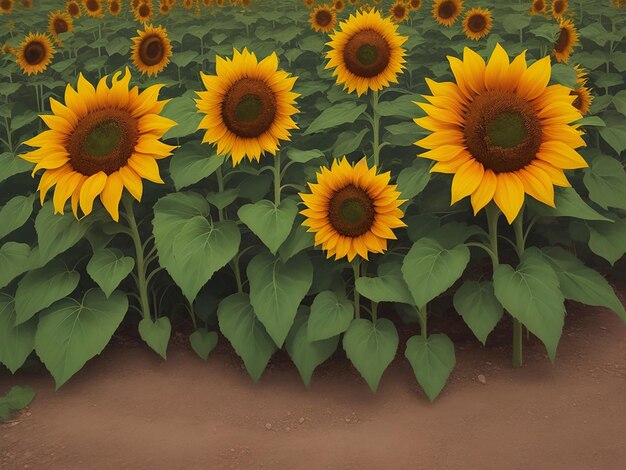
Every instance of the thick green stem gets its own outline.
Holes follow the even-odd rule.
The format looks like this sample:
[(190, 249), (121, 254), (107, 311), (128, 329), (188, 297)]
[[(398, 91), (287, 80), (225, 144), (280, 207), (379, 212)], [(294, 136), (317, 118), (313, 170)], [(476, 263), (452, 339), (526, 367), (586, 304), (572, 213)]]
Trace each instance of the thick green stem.
[(498, 207), (494, 204), (490, 204), (486, 207), (486, 211), (488, 223), (488, 232), (489, 234), (492, 263), (494, 273), (499, 264), (498, 245), (498, 235), (497, 230), (498, 220), (500, 213)]
[[(218, 187), (218, 192), (221, 193), (224, 191), (224, 180), (222, 171), (221, 166), (217, 168), (216, 172)], [(219, 209), (218, 210), (218, 217), (220, 222), (223, 221), (224, 217), (223, 209), (221, 208)]]
[(274, 158), (274, 202), (277, 207), (280, 204), (281, 192), (281, 155), (279, 151)]
[(123, 203), (130, 230), (130, 235), (134, 243), (136, 255), (137, 281), (137, 285), (138, 289), (142, 315), (144, 319), (151, 320), (150, 308), (148, 294), (148, 285), (146, 277), (146, 266), (141, 238), (138, 229), (134, 213), (133, 200), (126, 194), (123, 198)]
[(420, 330), (421, 336), (425, 339), (427, 339), (428, 335), (427, 324), (427, 304), (420, 309), (418, 309), (418, 313), (420, 321)]
[(380, 125), (380, 117), (378, 113), (379, 92), (376, 90), (372, 92), (371, 102), (372, 108), (372, 120), (373, 142), (373, 153), (374, 165), (377, 169), (379, 167), (380, 153), (380, 133), (379, 129)]
[(351, 263), (353, 271), (354, 279), (354, 298), (355, 318), (360, 318), (360, 296), (358, 292), (356, 287), (356, 283), (360, 276), (360, 266), (361, 262), (360, 258), (355, 258)]

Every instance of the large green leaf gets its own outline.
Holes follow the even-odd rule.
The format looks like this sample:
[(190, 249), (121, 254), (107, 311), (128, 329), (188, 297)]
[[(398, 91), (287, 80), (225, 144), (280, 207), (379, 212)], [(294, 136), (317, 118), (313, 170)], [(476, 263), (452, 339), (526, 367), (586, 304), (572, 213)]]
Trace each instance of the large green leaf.
[(402, 268), (402, 272), (405, 280), (416, 304), (420, 308), (452, 286), (457, 279), (461, 276), (466, 267), (470, 257), (469, 249), (462, 243), (451, 249), (444, 248), (438, 241), (428, 238), (420, 238), (412, 247), (404, 259)]
[(31, 387), (13, 386), (5, 396), (0, 396), (0, 421), (4, 421), (8, 420), (13, 412), (18, 411), (26, 407), (34, 398), (36, 394), (35, 390)]
[(177, 191), (194, 184), (211, 175), (224, 163), (225, 157), (215, 155), (208, 146), (204, 145), (197, 141), (191, 141), (176, 149), (170, 160), (170, 172)]
[(605, 209), (609, 207), (614, 207), (622, 209), (626, 209), (626, 172), (624, 169), (624, 164), (614, 158), (604, 155), (598, 155), (591, 160), (590, 168), (586, 169), (583, 180), (585, 185), (589, 191), (589, 197), (595, 202)]
[(196, 216), (186, 223), (175, 237), (173, 245), (174, 258), (179, 266), (184, 266), (185, 270), (180, 277), (174, 279), (190, 302), (194, 300), (201, 288), (210, 280), (214, 273), (226, 265), (238, 252), (241, 236), (237, 225), (234, 221), (228, 220), (213, 223), (201, 216)]
[(435, 400), (445, 385), (456, 363), (454, 345), (447, 335), (443, 334), (435, 334), (425, 338), (418, 336), (413, 336), (407, 341), (405, 355), (412, 367), (417, 380), (431, 402)]
[(35, 221), (35, 227), (37, 232), (41, 262), (43, 264), (72, 247), (83, 238), (89, 226), (90, 216), (78, 222), (71, 214), (59, 215), (61, 214), (54, 214), (53, 202), (49, 201), (43, 205), (38, 214)]
[(466, 281), (455, 293), (453, 300), (455, 308), (475, 335), (484, 345), (489, 334), (503, 316), (503, 310), (502, 306), (495, 296), (492, 282), (486, 282)]
[(7, 295), (0, 293), (0, 363), (4, 364), (13, 374), (21, 367), (28, 356), (34, 350), (35, 338), (35, 334), (37, 326), (37, 318), (16, 326), (16, 315), (14, 299)]
[(559, 281), (553, 269), (536, 248), (530, 248), (524, 252), (519, 266), (515, 269), (505, 264), (496, 267), (493, 278), (495, 295), (504, 308), (523, 324), (545, 344), (550, 360), (554, 362), (557, 347), (562, 331), (565, 316), (564, 297), (559, 287)]
[(590, 305), (607, 307), (613, 311), (626, 322), (626, 310), (614, 291), (604, 277), (599, 273), (585, 265), (571, 253), (557, 247), (543, 248), (543, 253), (551, 264), (558, 278), (561, 290), (566, 298)]
[[(165, 139), (183, 137), (193, 134), (198, 130), (198, 126), (203, 117), (198, 111), (194, 99), (197, 98), (195, 92), (190, 92), (181, 96), (172, 98), (164, 107), (162, 115), (175, 121), (177, 125), (168, 130), (164, 136)], [(184, 51), (171, 56), (177, 60), (187, 52), (193, 51)], [(209, 146), (205, 146), (204, 154), (208, 153), (210, 148)]]
[(311, 312), (307, 324), (307, 335), (309, 341), (319, 341), (334, 337), (346, 331), (354, 317), (354, 305), (347, 299), (338, 297), (336, 293), (331, 291), (323, 291), (316, 296), (311, 306)]
[(34, 195), (28, 196), (17, 196), (8, 201), (4, 206), (0, 208), (0, 221), (2, 221), (0, 225), (0, 240), (4, 237), (24, 225), (31, 215), (33, 207)]
[(151, 348), (160, 355), (163, 359), (167, 359), (167, 348), (171, 333), (171, 324), (168, 317), (161, 317), (154, 322), (150, 319), (144, 318), (139, 322), (138, 329), (140, 336), (146, 343)]
[(368, 384), (374, 393), (377, 389), (382, 375), (394, 358), (397, 351), (399, 340), (397, 331), (393, 323), (387, 319), (378, 319), (375, 324), (366, 319), (354, 319), (343, 337), (343, 346), (347, 356)]
[(95, 281), (105, 294), (107, 298), (132, 271), (135, 265), (134, 258), (126, 256), (118, 249), (110, 248), (105, 248), (95, 252), (88, 264), (86, 269), (91, 278)]
[(366, 127), (357, 132), (349, 130), (341, 133), (338, 136), (333, 147), (333, 155), (340, 156), (348, 155), (360, 148), (364, 137), (370, 130)]
[(27, 321), (37, 313), (53, 304), (55, 302), (71, 294), (77, 287), (81, 276), (78, 272), (68, 269), (64, 263), (59, 260), (53, 260), (44, 267), (29, 272), (20, 280), (15, 296), (16, 324), (20, 324)]
[(286, 261), (300, 252), (308, 248), (313, 247), (314, 243), (314, 234), (308, 231), (308, 227), (303, 226), (301, 223), (303, 219), (302, 216), (300, 218), (296, 217), (296, 221), (293, 226), (291, 232), (286, 239), (281, 245), (278, 251), (281, 259), (284, 263)]
[(376, 302), (398, 302), (413, 305), (414, 301), (405, 281), (402, 274), (402, 267), (401, 263), (392, 261), (381, 264), (378, 268), (378, 277), (362, 277), (356, 280), (356, 289), (360, 294), (369, 299)]
[(0, 247), (0, 265), (3, 269), (0, 269), (0, 288), (5, 287), (14, 279), (29, 269), (31, 250), (28, 244), (12, 242), (8, 242)]
[(342, 125), (342, 124), (353, 123), (359, 118), (366, 109), (368, 105), (364, 104), (355, 106), (354, 102), (341, 102), (325, 109), (309, 126), (304, 133), (306, 135), (319, 132)]
[(599, 132), (602, 137), (616, 152), (619, 156), (626, 148), (626, 122), (621, 114), (615, 113), (608, 114), (605, 120), (606, 124), (606, 127), (601, 128)]
[(265, 327), (277, 346), (281, 347), (293, 323), (298, 307), (312, 284), (313, 268), (306, 254), (302, 253), (289, 259), (286, 263), (266, 252), (259, 254), (252, 259), (247, 268), (247, 274), (250, 285), (250, 301), (258, 318)]
[(192, 348), (202, 359), (206, 361), (210, 353), (218, 343), (218, 334), (214, 331), (209, 331), (205, 328), (200, 328), (192, 333), (189, 337)]
[(597, 222), (589, 225), (589, 231), (590, 235), (588, 244), (591, 250), (596, 254), (609, 261), (612, 265), (623, 256), (626, 251), (626, 222), (620, 219), (615, 218), (613, 223), (607, 222)]
[[(29, 162), (9, 152), (0, 153), (0, 183), (14, 175), (22, 173), (32, 169), (33, 165)], [(3, 83), (3, 87), (7, 84)]]
[(293, 223), (298, 211), (297, 206), (293, 199), (284, 199), (277, 207), (273, 202), (266, 200), (262, 200), (255, 203), (242, 206), (238, 211), (238, 215), (242, 222), (247, 225), (254, 234), (258, 236), (261, 240), (270, 250), (274, 255), (289, 235), (292, 229)]
[(397, 181), (398, 189), (401, 193), (401, 199), (411, 199), (413, 198), (422, 192), (430, 180), (430, 173), (429, 171), (430, 163), (424, 159), (416, 159), (411, 166), (403, 169), (398, 176)]
[(561, 216), (570, 217), (586, 220), (597, 220), (610, 221), (610, 220), (592, 208), (584, 202), (575, 189), (571, 188), (555, 188), (555, 209), (539, 202), (532, 201), (533, 210), (539, 214), (548, 216), (559, 217)]
[(119, 291), (115, 292), (107, 299), (101, 290), (93, 289), (87, 292), (81, 302), (67, 298), (56, 303), (41, 313), (35, 340), (35, 348), (38, 355), (47, 368), (54, 377), (57, 389), (78, 371), (88, 360), (101, 353), (104, 348), (123, 319), (128, 309), (128, 300), (125, 294)]
[(247, 370), (254, 382), (259, 380), (276, 348), (275, 344), (255, 315), (248, 294), (242, 293), (237, 293), (223, 299), (218, 308), (218, 317), (220, 330), (229, 341), (237, 353), (243, 360)]

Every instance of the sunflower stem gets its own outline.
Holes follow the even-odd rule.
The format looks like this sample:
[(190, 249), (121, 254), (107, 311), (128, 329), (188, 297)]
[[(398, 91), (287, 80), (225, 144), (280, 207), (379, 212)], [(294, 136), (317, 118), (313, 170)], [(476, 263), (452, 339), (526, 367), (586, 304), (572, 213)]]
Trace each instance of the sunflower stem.
[[(515, 318), (513, 320), (513, 366), (517, 368), (521, 367), (523, 362), (522, 343), (523, 326), (520, 321)], [(515, 232), (516, 251), (521, 261), (525, 248), (525, 240), (523, 226), (523, 219), (524, 205), (513, 222), (514, 234)]]
[(427, 339), (428, 335), (427, 326), (427, 305), (429, 304), (425, 304), (421, 309), (416, 309), (419, 317), (420, 325), (420, 330), (421, 336), (425, 339)]
[(356, 257), (351, 263), (353, 271), (354, 279), (354, 298), (355, 318), (360, 318), (360, 296), (356, 287), (356, 283), (360, 276), (360, 267), (361, 261), (359, 257)]
[(488, 223), (488, 231), (490, 242), (491, 255), (492, 261), (492, 265), (494, 273), (499, 264), (498, 245), (498, 235), (497, 230), (498, 220), (500, 213), (498, 207), (494, 204), (490, 204), (486, 207), (486, 211)]
[(281, 192), (281, 153), (277, 152), (274, 158), (274, 201), (276, 207), (280, 204)]
[(379, 94), (378, 90), (373, 90), (371, 99), (372, 111), (372, 119), (373, 141), (373, 153), (374, 165), (378, 170), (379, 166), (380, 142), (379, 128), (380, 126), (380, 117), (378, 113)]
[[(222, 171), (221, 166), (217, 168), (216, 173), (218, 188), (218, 192), (221, 193), (224, 191), (224, 180)], [(218, 210), (218, 218), (220, 222), (223, 221), (224, 217), (223, 209), (221, 208), (219, 209)]]

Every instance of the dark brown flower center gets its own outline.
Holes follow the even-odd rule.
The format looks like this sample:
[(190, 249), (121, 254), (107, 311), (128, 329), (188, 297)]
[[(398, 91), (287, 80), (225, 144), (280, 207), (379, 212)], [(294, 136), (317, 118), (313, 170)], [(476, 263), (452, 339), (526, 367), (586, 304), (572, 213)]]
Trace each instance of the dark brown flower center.
[(390, 59), (390, 48), (388, 43), (381, 34), (371, 29), (367, 29), (358, 32), (349, 39), (344, 49), (344, 61), (347, 69), (354, 74), (361, 77), (373, 77), (384, 71), (388, 66)]
[(249, 138), (258, 137), (269, 129), (274, 122), (277, 110), (276, 97), (271, 88), (262, 80), (250, 78), (242, 78), (233, 84), (225, 95), (222, 105), (222, 117), (227, 128), (237, 136)]
[(97, 0), (87, 0), (85, 4), (86, 8), (91, 12), (97, 12), (100, 8), (100, 6)]
[(67, 22), (62, 18), (56, 18), (53, 23), (53, 27), (56, 33), (57, 34), (64, 33), (68, 31), (69, 27)]
[(150, 8), (147, 3), (146, 5), (145, 3), (140, 5), (138, 10), (138, 14), (141, 18), (145, 18), (149, 16), (150, 14)]
[(544, 10), (545, 6), (544, 0), (535, 0), (534, 4), (534, 8), (536, 12), (539, 12)]
[(415, 9), (419, 8), (421, 5), (421, 0), (411, 0), (410, 3), (411, 7)]
[(112, 2), (111, 4), (110, 2), (109, 8), (110, 12), (115, 14), (119, 12), (120, 6), (118, 2)]
[(74, 3), (70, 3), (68, 6), (68, 10), (69, 14), (73, 16), (77, 16), (79, 14), (80, 10), (78, 4)]
[(332, 197), (329, 203), (329, 220), (336, 231), (342, 235), (349, 237), (357, 237), (366, 233), (370, 230), (374, 222), (376, 214), (374, 204), (372, 200), (366, 191), (351, 184), (336, 192)]
[(542, 141), (541, 123), (532, 105), (523, 100), (513, 93), (501, 91), (488, 91), (476, 97), (465, 114), (465, 121), (464, 134), (468, 149), (473, 157), (487, 168), (492, 169), (495, 173), (515, 171), (524, 167), (534, 160)]
[(139, 46), (138, 53), (140, 59), (145, 65), (152, 66), (160, 63), (163, 59), (165, 52), (165, 48), (162, 40), (159, 36), (151, 35), (143, 38)]
[(46, 55), (46, 47), (41, 42), (37, 41), (32, 41), (26, 45), (24, 52), (24, 58), (29, 65), (36, 65), (43, 61)]
[(457, 7), (455, 2), (451, 0), (448, 0), (443, 2), (439, 5), (438, 12), (439, 17), (443, 19), (448, 19), (454, 16), (457, 11)]
[(560, 31), (559, 36), (556, 42), (554, 47), (557, 52), (564, 52), (570, 42), (570, 37), (569, 30), (566, 28), (561, 28)]
[(80, 120), (70, 138), (66, 143), (66, 147), (69, 154), (70, 163), (74, 170), (88, 177), (101, 171), (108, 175), (117, 171), (122, 167), (126, 165), (134, 150), (139, 135), (137, 122), (127, 111), (119, 109), (102, 109), (91, 112)]
[(132, 0), (131, 2), (131, 6), (133, 10), (136, 10), (139, 5), (140, 0)]
[(0, 3), (0, 8), (3, 10), (8, 11), (11, 7), (11, 1), (9, 0), (1, 0)]
[(395, 5), (394, 8), (393, 13), (395, 18), (399, 19), (403, 19), (405, 15), (406, 11), (406, 9), (404, 5)]
[(554, 10), (556, 14), (560, 14), (564, 11), (565, 5), (563, 1), (561, 0), (556, 0), (554, 3)]
[(316, 14), (315, 19), (316, 17), (316, 22), (319, 26), (324, 27), (328, 26), (331, 23), (332, 19), (332, 15), (328, 10), (322, 9), (324, 10), (319, 10)]
[(468, 22), (468, 26), (469, 30), (475, 33), (479, 33), (484, 31), (487, 25), (487, 21), (486, 17), (482, 14), (474, 14), (469, 18)]

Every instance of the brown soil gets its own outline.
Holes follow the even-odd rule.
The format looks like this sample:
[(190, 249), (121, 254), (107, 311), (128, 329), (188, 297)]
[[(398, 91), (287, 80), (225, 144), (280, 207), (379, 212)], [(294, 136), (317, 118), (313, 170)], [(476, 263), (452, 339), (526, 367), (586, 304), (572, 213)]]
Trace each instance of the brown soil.
[[(626, 327), (617, 316), (607, 310), (570, 305), (555, 367), (548, 360), (541, 344), (534, 338), (525, 343), (525, 366), (517, 371), (510, 367), (510, 323), (502, 321), (485, 348), (469, 337), (466, 327), (455, 318), (445, 323), (433, 321), (433, 331), (446, 330), (457, 344), (457, 367), (439, 399), (431, 405), (419, 389), (402, 351), (384, 376), (377, 394), (372, 394), (341, 352), (318, 368), (308, 391), (284, 353), (278, 353), (258, 385), (253, 384), (224, 339), (205, 364), (177, 337), (171, 346), (167, 362), (136, 341), (115, 341), (56, 393), (52, 379), (45, 373), (0, 377), (0, 394), (14, 384), (31, 385), (39, 392), (32, 404), (11, 422), (0, 425), (0, 467), (10, 469), (256, 469), (479, 469), (620, 470), (626, 467)], [(402, 331), (403, 340), (416, 329), (412, 326)], [(477, 378), (481, 373), (487, 378), (484, 385)]]

